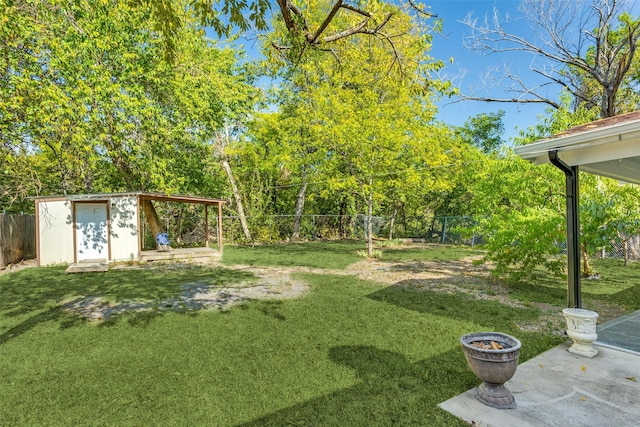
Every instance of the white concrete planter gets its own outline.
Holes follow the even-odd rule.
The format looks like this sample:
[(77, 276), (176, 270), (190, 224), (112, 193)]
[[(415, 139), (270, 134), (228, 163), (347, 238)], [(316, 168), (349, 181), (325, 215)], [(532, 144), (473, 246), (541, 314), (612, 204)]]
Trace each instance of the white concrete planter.
[(596, 326), (596, 322), (599, 315), (595, 312), (590, 310), (574, 308), (566, 308), (562, 310), (567, 323), (567, 334), (574, 342), (568, 351), (586, 357), (594, 357), (599, 351), (592, 347), (592, 343), (597, 339)]

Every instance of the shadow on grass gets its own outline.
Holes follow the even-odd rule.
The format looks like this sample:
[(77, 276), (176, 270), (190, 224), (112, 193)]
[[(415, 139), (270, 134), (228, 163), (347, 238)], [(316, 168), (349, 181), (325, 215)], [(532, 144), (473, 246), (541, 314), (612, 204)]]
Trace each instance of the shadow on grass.
[[(182, 292), (185, 284), (198, 282), (204, 286), (219, 286), (251, 280), (255, 277), (252, 273), (221, 268), (213, 268), (202, 266), (184, 266), (174, 267), (167, 265), (144, 269), (130, 269), (112, 270), (102, 273), (65, 274), (65, 267), (48, 267), (32, 268), (6, 274), (0, 276), (0, 331), (5, 330), (0, 337), (1, 344), (26, 332), (41, 323), (60, 321), (60, 328), (68, 328), (85, 322), (80, 319), (65, 312), (58, 304), (66, 300), (87, 296), (99, 297), (112, 302), (141, 301), (154, 301), (179, 296)], [(132, 325), (144, 326), (165, 311), (152, 311), (124, 316)], [(106, 326), (112, 325), (118, 317), (107, 322)]]
[[(403, 425), (467, 425), (439, 408), (438, 404), (471, 388), (477, 386), (480, 382), (469, 369), (461, 349), (457, 346), (427, 359), (412, 363), (402, 354), (368, 345), (348, 345), (330, 348), (328, 357), (335, 363), (353, 370), (358, 382), (351, 386), (292, 406), (266, 415), (241, 425), (247, 427), (270, 426), (336, 426)], [(514, 320), (535, 319), (541, 312), (534, 308), (523, 308), (507, 306), (494, 301), (475, 300), (461, 294), (454, 295), (437, 293), (400, 284), (381, 289), (366, 296), (370, 299), (423, 313), (476, 323), (486, 330), (502, 331), (517, 336), (524, 344), (519, 359), (523, 362), (564, 341), (564, 337), (549, 336), (539, 333), (523, 332), (514, 324)]]
[(484, 251), (472, 249), (467, 247), (461, 247), (449, 246), (441, 244), (428, 244), (420, 249), (412, 248), (385, 248), (382, 260), (387, 261), (405, 262), (410, 261), (459, 261), (468, 257), (484, 255)]
[(239, 264), (285, 266), (302, 266), (320, 268), (345, 269), (349, 264), (362, 260), (354, 253), (365, 248), (364, 243), (357, 241), (315, 241), (311, 242), (289, 243), (278, 243), (253, 246), (227, 246), (222, 261), (226, 264)]
[(464, 425), (461, 421), (437, 407), (438, 403), (476, 386), (479, 382), (468, 368), (461, 350), (456, 348), (420, 362), (410, 363), (402, 354), (369, 346), (335, 346), (329, 350), (329, 356), (332, 361), (355, 371), (359, 383), (352, 386), (270, 414), (242, 425), (247, 426), (339, 426), (354, 425), (358, 426), (379, 425)]
[(253, 307), (265, 315), (279, 321), (286, 321), (286, 317), (281, 313), (281, 310), (283, 303), (282, 301), (258, 301)]
[[(601, 280), (589, 280), (582, 277), (581, 284), (581, 292), (585, 300), (596, 302), (604, 302), (617, 305), (627, 311), (632, 311), (640, 308), (640, 284), (638, 280), (640, 273), (640, 263), (633, 263), (625, 267), (622, 261), (609, 259), (593, 259), (593, 267), (601, 276)], [(567, 299), (567, 282), (566, 278), (555, 277), (547, 272), (537, 271), (531, 278), (514, 282), (508, 281), (500, 283), (509, 289), (509, 295), (523, 302), (537, 302), (550, 304), (560, 308), (566, 307)]]
[[(632, 311), (636, 310), (640, 308), (640, 284), (621, 291), (609, 296), (598, 295), (593, 298), (599, 298), (605, 301), (617, 304), (624, 308), (624, 309), (628, 311)], [(590, 297), (594, 295), (587, 292), (583, 292)]]
[[(65, 315), (60, 307), (52, 307), (33, 316), (6, 331), (0, 335), (0, 345), (29, 331), (40, 324), (45, 322), (56, 321), (66, 316)], [(61, 325), (63, 328), (71, 326), (71, 323), (67, 322)]]
[(549, 274), (536, 274), (530, 280), (512, 281), (504, 281), (500, 283), (509, 290), (509, 296), (523, 302), (532, 302), (545, 303), (560, 307), (566, 306), (567, 296), (567, 286), (566, 279), (555, 277)]
[(400, 283), (392, 286), (386, 287), (367, 296), (376, 301), (392, 304), (407, 309), (439, 316), (476, 323), (492, 330), (511, 331), (517, 331), (514, 320), (530, 320), (537, 319), (540, 313), (537, 309), (529, 308), (511, 307), (495, 301), (473, 299), (462, 293), (455, 294), (439, 293)]

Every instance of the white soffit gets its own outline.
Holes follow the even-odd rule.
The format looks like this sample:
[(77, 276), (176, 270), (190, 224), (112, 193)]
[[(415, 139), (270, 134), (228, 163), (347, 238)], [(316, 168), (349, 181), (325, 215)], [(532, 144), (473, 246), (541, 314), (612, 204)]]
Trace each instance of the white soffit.
[(633, 183), (640, 183), (640, 119), (637, 112), (629, 114), (630, 120), (625, 121), (623, 116), (617, 116), (618, 122), (606, 127), (606, 119), (576, 128), (575, 132), (567, 131), (567, 133), (531, 144), (515, 148), (515, 152), (522, 158), (538, 164), (550, 163), (548, 153), (557, 150), (559, 158), (569, 166), (579, 166), (580, 170)]

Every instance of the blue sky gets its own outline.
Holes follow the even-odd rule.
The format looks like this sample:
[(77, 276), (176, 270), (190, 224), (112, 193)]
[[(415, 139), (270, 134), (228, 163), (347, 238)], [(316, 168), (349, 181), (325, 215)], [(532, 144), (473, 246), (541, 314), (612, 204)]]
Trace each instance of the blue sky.
[[(463, 91), (468, 92), (471, 87), (477, 89), (481, 87), (482, 75), (490, 68), (508, 61), (510, 68), (524, 79), (534, 79), (537, 77), (527, 68), (530, 60), (527, 56), (518, 58), (497, 54), (486, 56), (467, 50), (463, 45), (463, 39), (470, 35), (470, 30), (461, 22), (469, 12), (481, 19), (487, 14), (492, 14), (494, 6), (503, 16), (505, 13), (518, 14), (519, 0), (425, 0), (431, 11), (443, 20), (443, 33), (434, 35), (433, 44), (430, 55), (436, 59), (442, 59), (448, 65), (440, 72), (440, 76), (450, 80)], [(457, 102), (453, 99), (444, 99), (436, 103), (439, 111), (436, 119), (451, 125), (462, 126), (469, 117), (482, 113), (505, 111), (503, 121), (505, 129), (504, 139), (508, 142), (522, 130), (536, 123), (538, 115), (543, 114), (546, 107), (542, 104), (493, 103), (469, 101)], [(237, 43), (242, 44), (250, 57), (257, 54), (257, 42), (255, 33), (241, 34)], [(486, 95), (500, 96), (502, 91), (501, 87), (494, 87)], [(520, 26), (513, 31), (528, 30), (528, 25), (521, 21), (515, 24)], [(452, 65), (448, 62), (452, 56), (454, 60)], [(212, 32), (208, 32), (211, 37), (216, 38)]]
[[(510, 68), (524, 79), (532, 81), (537, 78), (528, 68), (529, 61), (527, 56), (516, 58), (512, 55), (508, 57), (503, 54), (483, 55), (466, 49), (463, 45), (464, 38), (470, 36), (470, 31), (462, 22), (469, 12), (479, 19), (483, 19), (486, 14), (492, 15), (494, 6), (503, 17), (505, 13), (518, 14), (519, 0), (504, 0), (500, 1), (488, 0), (430, 0), (429, 4), (433, 13), (443, 20), (443, 28), (442, 35), (435, 35), (431, 55), (437, 59), (443, 59), (447, 65), (440, 75), (449, 79), (464, 92), (469, 93), (471, 89), (480, 90), (484, 87), (481, 76), (489, 69), (507, 62)], [(448, 124), (462, 126), (469, 117), (482, 113), (505, 111), (504, 124), (506, 141), (518, 134), (518, 129), (522, 130), (536, 123), (537, 116), (545, 113), (545, 106), (540, 104), (493, 103), (472, 101), (451, 102), (455, 99), (445, 99), (437, 103), (439, 108), (438, 119)], [(483, 95), (502, 96), (503, 90), (499, 87), (494, 87), (488, 92), (484, 91)], [(528, 25), (524, 24), (518, 30), (528, 31)], [(454, 59), (453, 64), (448, 63), (450, 56)]]

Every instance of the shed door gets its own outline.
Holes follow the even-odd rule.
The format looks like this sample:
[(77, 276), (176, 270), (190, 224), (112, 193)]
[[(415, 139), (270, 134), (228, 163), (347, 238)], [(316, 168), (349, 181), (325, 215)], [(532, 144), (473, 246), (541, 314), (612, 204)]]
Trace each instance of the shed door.
[(107, 213), (107, 203), (75, 203), (76, 258), (78, 262), (92, 260), (101, 260), (103, 261), (108, 259), (108, 236)]

